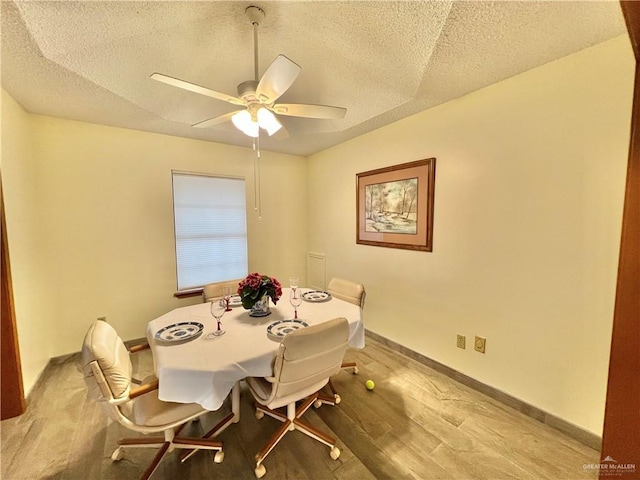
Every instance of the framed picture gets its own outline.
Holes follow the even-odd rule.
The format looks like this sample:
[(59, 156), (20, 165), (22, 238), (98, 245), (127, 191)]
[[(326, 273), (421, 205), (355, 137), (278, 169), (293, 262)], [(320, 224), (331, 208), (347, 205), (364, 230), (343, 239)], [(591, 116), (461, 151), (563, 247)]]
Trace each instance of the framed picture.
[(361, 244), (432, 252), (435, 169), (435, 157), (412, 162), (365, 172), (357, 174), (357, 198), (356, 202), (357, 218), (357, 234), (356, 243)]

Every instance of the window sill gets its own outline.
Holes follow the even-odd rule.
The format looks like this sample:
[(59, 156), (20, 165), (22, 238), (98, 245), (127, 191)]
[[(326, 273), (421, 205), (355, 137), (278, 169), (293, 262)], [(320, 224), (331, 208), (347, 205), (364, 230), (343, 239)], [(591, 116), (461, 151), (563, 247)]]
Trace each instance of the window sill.
[(203, 293), (203, 287), (197, 287), (199, 288), (194, 288), (190, 289), (182, 290), (175, 292), (173, 296), (180, 299), (185, 298), (197, 296), (201, 296)]

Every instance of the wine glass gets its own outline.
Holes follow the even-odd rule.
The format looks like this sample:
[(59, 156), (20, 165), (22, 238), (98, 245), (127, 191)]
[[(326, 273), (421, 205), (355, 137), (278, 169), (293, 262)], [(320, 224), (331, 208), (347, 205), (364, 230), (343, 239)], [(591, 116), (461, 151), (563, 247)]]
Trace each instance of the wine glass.
[(229, 286), (223, 286), (222, 288), (223, 296), (226, 306), (225, 312), (228, 312), (232, 310), (229, 305), (230, 301), (231, 293), (231, 287)]
[(226, 333), (221, 328), (221, 320), (226, 310), (226, 303), (224, 299), (216, 299), (211, 302), (210, 309), (212, 316), (216, 319), (217, 323), (217, 327), (216, 331), (208, 334), (206, 338), (211, 338), (220, 336)]
[(294, 319), (298, 319), (297, 312), (297, 308), (301, 305), (302, 301), (302, 297), (300, 292), (298, 288), (297, 287), (295, 288), (291, 288), (290, 293), (290, 302), (291, 304), (294, 308)]
[[(295, 317), (297, 320), (297, 307), (301, 305), (300, 304), (294, 305), (294, 303), (291, 299), (299, 296), (298, 288), (299, 278), (297, 277), (290, 277), (289, 279), (291, 291), (293, 293), (290, 293), (290, 299), (291, 303), (295, 310)], [(292, 297), (291, 296), (292, 294), (294, 296)]]

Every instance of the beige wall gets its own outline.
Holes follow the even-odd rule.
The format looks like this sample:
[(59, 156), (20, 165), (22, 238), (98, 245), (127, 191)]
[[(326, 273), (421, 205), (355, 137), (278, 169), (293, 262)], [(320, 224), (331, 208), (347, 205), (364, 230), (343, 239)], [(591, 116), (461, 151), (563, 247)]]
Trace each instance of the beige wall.
[[(263, 219), (253, 213), (253, 163), (248, 149), (26, 114), (3, 90), (2, 98), (2, 168), (25, 388), (30, 388), (49, 357), (77, 351), (88, 324), (105, 314), (125, 338), (142, 337), (148, 319), (200, 299), (174, 299), (175, 276), (170, 169), (247, 177), (250, 269), (275, 275), (284, 281), (294, 273), (304, 279), (306, 250), (327, 253), (327, 277), (336, 275), (363, 281), (368, 291), (366, 315), (367, 328), (600, 435), (602, 424), (633, 78), (633, 58), (626, 37), (620, 37), (368, 134), (308, 158), (263, 152)], [(355, 173), (432, 156), (437, 156), (434, 253), (424, 253), (355, 245)], [(455, 348), (455, 334), (487, 336), (487, 355)]]
[[(312, 156), (309, 162), (309, 250), (327, 254), (327, 277), (340, 276), (364, 282), (367, 289), (366, 326), (373, 331), (599, 435), (602, 428), (633, 87), (634, 60), (627, 37), (623, 36), (447, 103)], [(428, 253), (355, 245), (355, 174), (362, 171), (437, 156), (433, 253)], [(487, 337), (486, 355), (473, 351), (473, 335)], [(456, 349), (456, 333), (467, 335), (467, 350)]]
[[(249, 249), (249, 269), (271, 274), (284, 281), (294, 274), (304, 277), (306, 265), (306, 163), (303, 157), (262, 152), (262, 219), (254, 211), (252, 149), (38, 116), (29, 116), (33, 171), (25, 182), (25, 188), (16, 188), (8, 195), (14, 208), (18, 205), (40, 211), (43, 244), (30, 247), (42, 258), (41, 266), (51, 280), (48, 286), (53, 295), (46, 308), (49, 320), (55, 326), (48, 357), (78, 351), (89, 324), (99, 316), (106, 316), (125, 339), (143, 337), (147, 321), (171, 309), (201, 301), (199, 297), (180, 300), (173, 297), (176, 288), (172, 201), (171, 169), (245, 177), (247, 190)], [(18, 307), (23, 308), (27, 301), (22, 285), (17, 283)], [(25, 194), (25, 189), (38, 184), (38, 201)], [(16, 258), (12, 266), (17, 273), (23, 270), (26, 261)], [(302, 241), (282, 242), (298, 231), (302, 232)], [(18, 311), (18, 323), (29, 321)], [(32, 290), (27, 281), (24, 290)], [(4, 181), (14, 181), (11, 174)]]
[(18, 335), (25, 392), (30, 390), (55, 350), (53, 339), (55, 320), (52, 310), (52, 296), (50, 279), (43, 267), (43, 254), (46, 243), (42, 226), (43, 216), (40, 207), (44, 199), (38, 180), (38, 166), (33, 154), (32, 141), (31, 117), (2, 89), (1, 115), (2, 119), (0, 164), (2, 169), (2, 183), (6, 214), (7, 230), (12, 270), (12, 278)]

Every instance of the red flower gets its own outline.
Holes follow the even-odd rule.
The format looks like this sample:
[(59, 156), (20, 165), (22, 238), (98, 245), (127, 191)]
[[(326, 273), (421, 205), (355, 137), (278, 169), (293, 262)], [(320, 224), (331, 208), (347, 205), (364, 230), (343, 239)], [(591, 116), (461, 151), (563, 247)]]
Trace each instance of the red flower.
[(268, 295), (275, 305), (282, 295), (282, 288), (280, 283), (276, 278), (263, 275), (256, 272), (250, 274), (240, 282), (237, 292), (241, 297), (244, 308), (249, 309), (259, 300), (265, 295)]

